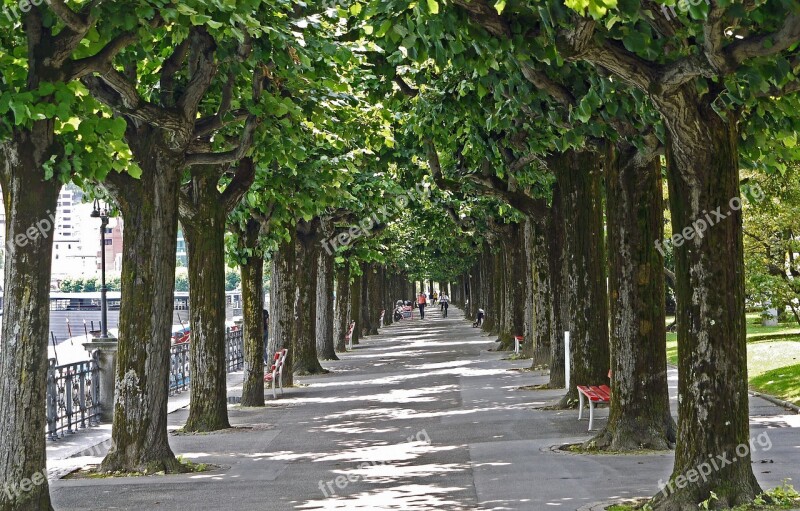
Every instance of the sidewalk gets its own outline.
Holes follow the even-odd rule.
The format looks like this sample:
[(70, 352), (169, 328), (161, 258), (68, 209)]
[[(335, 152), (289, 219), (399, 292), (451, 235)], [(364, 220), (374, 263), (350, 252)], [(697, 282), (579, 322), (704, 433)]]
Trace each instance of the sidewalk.
[[(556, 506), (569, 511), (614, 497), (654, 495), (659, 483), (670, 475), (673, 454), (624, 456), (576, 455), (552, 451), (554, 446), (588, 439), (587, 421), (577, 421), (577, 411), (544, 411), (536, 408), (560, 397), (563, 391), (518, 391), (518, 387), (546, 382), (546, 377), (518, 369), (529, 366), (529, 361), (508, 361), (508, 352), (488, 351), (497, 345), (464, 320), (461, 311), (451, 307), (449, 319), (442, 319), (437, 308), (427, 312), (425, 320), (407, 320), (383, 329), (381, 335), (367, 337), (340, 361), (323, 363), (331, 374), (299, 379), (299, 384), (276, 401), (269, 396), (266, 409), (230, 407), (230, 418), (236, 429), (209, 435), (170, 436), (172, 450), (188, 459), (221, 466), (214, 472), (173, 476), (87, 480), (53, 481), (52, 490), (55, 509), (264, 510), (315, 509), (485, 510), (492, 509), (546, 510)], [(751, 398), (751, 432), (754, 437), (768, 429), (772, 449), (753, 453), (755, 473), (764, 488), (776, 486), (786, 477), (800, 483), (800, 466), (796, 463), (800, 434), (800, 418), (761, 399)], [(170, 427), (180, 427), (188, 414), (184, 407), (169, 415)], [(103, 452), (94, 457), (63, 459), (65, 465), (100, 461)], [(229, 380), (230, 396), (240, 395), (240, 389)], [(597, 425), (602, 426), (608, 411), (599, 411)], [(678, 380), (673, 370), (670, 380), (673, 392)]]

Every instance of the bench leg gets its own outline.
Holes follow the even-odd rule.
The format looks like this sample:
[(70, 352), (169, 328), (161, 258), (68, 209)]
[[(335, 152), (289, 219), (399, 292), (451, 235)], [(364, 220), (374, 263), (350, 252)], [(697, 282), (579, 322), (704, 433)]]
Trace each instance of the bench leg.
[(591, 399), (589, 401), (590, 417), (589, 422), (589, 426), (588, 431), (592, 431), (593, 427), (594, 409), (594, 404)]
[(276, 389), (276, 380), (277, 376), (278, 376), (276, 371), (273, 371), (272, 376), (272, 388), (273, 398), (277, 400)]
[(282, 382), (283, 378), (282, 376), (283, 366), (282, 366), (279, 373), (279, 385), (281, 394), (282, 396), (284, 392)]
[(519, 354), (519, 341), (515, 339), (515, 354)]
[(578, 392), (579, 396), (579, 416), (578, 418), (579, 422), (582, 418), (582, 414), (584, 405), (584, 397), (583, 395), (580, 391)]

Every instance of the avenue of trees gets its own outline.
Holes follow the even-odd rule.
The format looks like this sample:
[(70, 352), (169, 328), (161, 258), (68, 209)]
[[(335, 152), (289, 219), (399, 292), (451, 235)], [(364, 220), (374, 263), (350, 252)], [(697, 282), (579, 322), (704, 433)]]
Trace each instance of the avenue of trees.
[[(226, 264), (239, 266), (244, 307), (245, 356), (243, 406), (264, 406), (264, 273), (270, 273), (269, 353), (288, 348), (286, 377), (322, 373), (321, 361), (338, 358), (350, 321), (356, 321), (353, 343), (378, 332), (381, 310), (391, 325), (393, 303), (422, 291), (447, 290), (469, 319), (486, 310), (484, 326), (507, 350), (521, 334), (533, 366), (549, 367), (549, 387), (566, 389), (556, 408), (575, 407), (578, 386), (610, 383), (613, 396), (608, 424), (585, 445), (615, 451), (676, 449), (673, 478), (749, 440), (744, 299), (790, 311), (800, 322), (797, 217), (781, 205), (797, 204), (800, 116), (800, 7), (791, 0), (708, 0), (665, 17), (662, 0), (378, 0), (183, 2), (50, 0), (0, 17), (0, 175), (7, 220), (0, 374), (0, 481), (19, 481), (45, 468), (45, 392), (52, 237), (31, 236), (28, 230), (55, 208), (60, 187), (70, 181), (117, 206), (124, 221), (118, 361), (111, 448), (99, 471), (176, 473), (187, 470), (170, 449), (167, 433), (167, 386), (178, 223), (187, 241), (191, 317), (191, 405), (185, 431), (204, 432), (228, 428), (224, 343), (224, 293), (235, 279), (226, 275)], [(718, 508), (746, 504), (761, 493), (748, 456), (670, 494), (654, 496), (654, 510), (694, 510), (714, 492)], [(665, 343), (667, 287), (677, 302), (680, 405), (677, 424), (669, 412)], [(0, 511), (51, 510), (47, 483), (19, 495), (0, 494)], [(571, 333), (571, 381), (565, 381), (565, 330)]]

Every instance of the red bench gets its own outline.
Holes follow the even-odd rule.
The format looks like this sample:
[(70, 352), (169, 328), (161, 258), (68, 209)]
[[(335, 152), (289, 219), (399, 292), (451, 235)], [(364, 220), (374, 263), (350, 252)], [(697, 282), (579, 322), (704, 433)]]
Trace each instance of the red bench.
[(515, 336), (515, 354), (519, 354), (521, 346), (522, 345), (524, 341), (524, 337), (522, 336)]
[(288, 353), (288, 349), (283, 349), (275, 353), (274, 358), (274, 362), (271, 367), (269, 372), (265, 373), (264, 381), (267, 383), (271, 383), (273, 395), (273, 399), (277, 399), (276, 384), (280, 387), (281, 394), (283, 394), (282, 380), (283, 370)]
[(583, 408), (584, 404), (584, 396), (588, 401), (590, 413), (589, 420), (589, 432), (593, 429), (594, 408), (595, 404), (609, 403), (611, 398), (611, 390), (607, 385), (595, 386), (586, 386), (578, 385), (577, 388), (580, 400), (579, 405), (579, 415), (578, 420), (582, 419)]

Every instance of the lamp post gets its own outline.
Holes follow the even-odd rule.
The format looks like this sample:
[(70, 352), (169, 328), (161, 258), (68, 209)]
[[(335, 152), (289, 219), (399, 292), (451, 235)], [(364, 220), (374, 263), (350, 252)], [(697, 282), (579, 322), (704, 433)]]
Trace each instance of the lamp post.
[(106, 258), (105, 239), (106, 229), (109, 222), (108, 211), (107, 207), (100, 209), (99, 201), (95, 199), (91, 217), (96, 218), (100, 218), (101, 222), (100, 232), (101, 244), (101, 286), (100, 290), (101, 294), (101, 338), (108, 339), (107, 316), (107, 293), (105, 267)]

